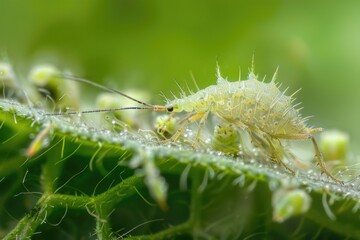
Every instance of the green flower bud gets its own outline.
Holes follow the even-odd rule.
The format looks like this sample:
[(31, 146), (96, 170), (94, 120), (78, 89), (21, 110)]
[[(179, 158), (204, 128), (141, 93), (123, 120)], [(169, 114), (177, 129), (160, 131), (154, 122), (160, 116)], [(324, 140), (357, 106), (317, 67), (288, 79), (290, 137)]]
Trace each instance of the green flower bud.
[(16, 76), (11, 65), (9, 63), (5, 62), (0, 62), (0, 89), (2, 89), (4, 87), (9, 87), (11, 88), (16, 86)]
[[(67, 109), (76, 110), (79, 108), (79, 91), (76, 82), (69, 80), (65, 79), (57, 68), (51, 65), (46, 64), (36, 66), (30, 71), (29, 78), (30, 82), (35, 86), (44, 97), (50, 97), (55, 103), (57, 108), (63, 110)], [(51, 107), (51, 102), (48, 103), (49, 107)]]
[(345, 160), (347, 159), (347, 155), (349, 142), (349, 135), (346, 133), (342, 132), (338, 130), (329, 130), (331, 131), (326, 131), (321, 134), (320, 144), (320, 148), (322, 152), (324, 159), (329, 161), (334, 160)]
[(308, 193), (303, 190), (299, 189), (285, 189), (283, 188), (278, 190), (273, 193), (272, 201), (273, 211), (273, 217), (274, 221), (278, 222), (282, 222), (288, 219), (288, 218), (306, 213), (309, 209), (311, 204), (311, 199)]
[(167, 115), (162, 115), (157, 117), (154, 125), (157, 132), (161, 137), (165, 139), (170, 137), (176, 132), (177, 126), (177, 122), (178, 118), (174, 117), (170, 117), (170, 115), (166, 114)]
[[(138, 128), (139, 126), (143, 126), (144, 122), (140, 121), (145, 118), (146, 111), (140, 110), (120, 110), (118, 111), (106, 112), (102, 114), (102, 118), (108, 119), (106, 121), (111, 123), (114, 122), (118, 123), (117, 126), (123, 126), (119, 128), (123, 128), (127, 125), (131, 128)], [(113, 93), (101, 93), (96, 100), (96, 109), (109, 109), (126, 107), (137, 106), (137, 104), (132, 101), (117, 94)], [(144, 101), (148, 101), (149, 97), (147, 93), (140, 91), (125, 91), (126, 94), (133, 97), (137, 99), (144, 99)]]

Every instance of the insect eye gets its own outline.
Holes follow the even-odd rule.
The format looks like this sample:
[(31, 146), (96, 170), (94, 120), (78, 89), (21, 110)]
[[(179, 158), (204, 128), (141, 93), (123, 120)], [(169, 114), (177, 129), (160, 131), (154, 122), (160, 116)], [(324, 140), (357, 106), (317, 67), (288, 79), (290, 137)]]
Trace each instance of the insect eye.
[(168, 112), (172, 112), (174, 110), (173, 106), (169, 106), (167, 109)]

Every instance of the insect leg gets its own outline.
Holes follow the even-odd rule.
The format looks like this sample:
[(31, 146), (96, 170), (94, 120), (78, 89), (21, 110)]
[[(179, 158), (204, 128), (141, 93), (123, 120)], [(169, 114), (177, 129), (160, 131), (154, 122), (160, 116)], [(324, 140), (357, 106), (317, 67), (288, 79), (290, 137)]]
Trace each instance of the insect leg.
[(210, 111), (207, 111), (201, 114), (203, 115), (200, 118), (200, 120), (197, 132), (196, 138), (192, 145), (192, 147), (195, 147), (197, 143), (200, 143), (201, 132), (202, 128), (204, 125)]
[(181, 126), (171, 138), (161, 141), (161, 143), (165, 144), (169, 143), (174, 142), (178, 139), (185, 130), (187, 126), (191, 123), (200, 119), (203, 117), (204, 113), (200, 113), (192, 114), (192, 113), (188, 115), (187, 116), (184, 120), (184, 122)]
[[(263, 153), (273, 160), (293, 174), (295, 174), (295, 172), (285, 164), (282, 160), (282, 159), (284, 155), (284, 151), (282, 146), (280, 142), (279, 141), (279, 146), (275, 147), (271, 138), (268, 134), (253, 126), (248, 126), (243, 123), (243, 122), (232, 119), (224, 118), (218, 115), (217, 116), (221, 119), (222, 119), (239, 127), (243, 130), (246, 131), (249, 135), (254, 144), (260, 149), (261, 149)], [(268, 152), (269, 153), (270, 151), (271, 155), (269, 156)]]
[(324, 173), (328, 176), (335, 181), (343, 184), (344, 183), (340, 180), (334, 177), (327, 169), (325, 163), (323, 159), (323, 157), (320, 151), (317, 143), (315, 139), (311, 134), (309, 138), (312, 140), (310, 141), (312, 141), (315, 153), (317, 159), (322, 172), (323, 173)]
[(291, 159), (294, 163), (295, 166), (300, 169), (309, 169), (310, 167), (309, 163), (302, 161), (296, 156), (288, 149), (285, 146), (284, 149), (284, 155), (285, 155), (287, 159)]
[(250, 129), (249, 130), (249, 126), (246, 125), (242, 122), (234, 119), (226, 118), (225, 118), (218, 114), (215, 115), (220, 118), (222, 120), (226, 122), (231, 123), (235, 125), (245, 131), (249, 131)]
[(204, 113), (200, 120), (199, 125), (197, 132), (196, 141), (199, 141), (200, 140), (200, 136), (202, 128), (204, 125), (210, 111), (208, 111)]
[[(243, 122), (235, 120), (236, 119), (225, 118), (218, 114), (216, 114), (217, 117), (225, 122), (227, 122), (234, 125), (234, 126), (238, 127), (242, 130), (248, 132), (250, 132), (251, 128), (250, 130), (249, 126), (245, 125)], [(244, 155), (249, 155), (245, 152), (248, 150), (245, 145), (242, 141), (242, 138), (241, 140), (241, 144), (244, 150), (242, 151), (246, 154)]]
[[(189, 114), (188, 114), (183, 117), (177, 121), (177, 124), (181, 124), (180, 125), (184, 123), (186, 121), (187, 121), (190, 116), (194, 115), (195, 114), (191, 113)], [(174, 113), (173, 111), (172, 113)]]
[(270, 159), (271, 159), (288, 170), (291, 174), (295, 174), (294, 170), (293, 170), (285, 164), (282, 160), (285, 153), (280, 141), (276, 144), (276, 139), (273, 139), (267, 134), (258, 129), (256, 130), (258, 131), (248, 131), (249, 134), (254, 144), (261, 149), (265, 151), (262, 152), (266, 155), (269, 155), (270, 152)]
[(329, 177), (336, 182), (343, 184), (343, 181), (340, 180), (335, 177), (327, 170), (326, 165), (323, 159), (323, 157), (320, 151), (317, 143), (315, 139), (312, 135), (306, 134), (295, 134), (291, 135), (282, 135), (276, 136), (279, 138), (293, 140), (303, 140), (310, 139), (312, 142), (314, 148), (315, 154), (315, 156), (317, 160), (321, 170), (321, 173), (324, 173)]
[(278, 139), (275, 139), (275, 141), (278, 141), (278, 145), (275, 147), (273, 143), (274, 142), (273, 139), (268, 139), (269, 144), (271, 148), (271, 151), (276, 159), (276, 161), (286, 169), (292, 174), (295, 175), (295, 172), (283, 162), (283, 159), (286, 154), (285, 155), (285, 151), (281, 143)]
[[(218, 117), (239, 127), (243, 130), (247, 132), (249, 135), (254, 144), (260, 149), (261, 149), (263, 153), (293, 174), (295, 174), (295, 172), (285, 164), (282, 160), (284, 153), (283, 147), (282, 147), (280, 141), (278, 146), (276, 147), (274, 146), (273, 141), (268, 134), (253, 126), (248, 126), (243, 123), (243, 122), (232, 119), (224, 118), (218, 115)], [(270, 155), (269, 157), (269, 153), (271, 153)]]
[(168, 132), (169, 134), (167, 127), (173, 118), (174, 116), (174, 112), (172, 112), (167, 116), (166, 120), (161, 123), (156, 129), (157, 133), (162, 137), (165, 139), (166, 138), (165, 136)]

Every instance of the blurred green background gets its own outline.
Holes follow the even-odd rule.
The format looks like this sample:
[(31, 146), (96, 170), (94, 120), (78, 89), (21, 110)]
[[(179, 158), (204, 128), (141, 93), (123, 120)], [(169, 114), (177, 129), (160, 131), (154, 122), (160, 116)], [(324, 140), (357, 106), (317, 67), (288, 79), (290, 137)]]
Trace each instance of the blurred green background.
[(74, 74), (86, 77), (120, 89), (130, 88), (145, 89), (155, 96), (154, 103), (161, 104), (159, 94), (162, 90), (170, 98), (170, 91), (177, 92), (176, 80), (184, 87), (186, 82), (192, 85), (189, 72), (192, 71), (201, 88), (215, 83), (215, 67), (218, 60), (224, 76), (229, 76), (229, 80), (236, 80), (241, 65), (244, 78), (250, 65), (253, 52), (255, 52), (256, 71), (262, 79), (265, 74), (269, 80), (278, 65), (280, 66), (279, 81), (283, 83), (282, 90), (289, 86), (290, 93), (302, 87), (297, 96), (303, 103), (303, 115), (315, 115), (309, 122), (312, 125), (329, 129), (335, 128), (349, 132), (353, 148), (360, 139), (360, 66), (360, 2), (352, 1), (336, 2), (322, 1), (303, 1), (299, 4), (288, 1), (192, 1), (138, 0), (82, 1), (65, 0), (59, 1), (38, 1), (0, 0), (0, 45), (1, 57), (10, 61), (20, 75), (25, 76), (32, 66), (39, 63), (50, 62), (64, 69), (72, 69)]

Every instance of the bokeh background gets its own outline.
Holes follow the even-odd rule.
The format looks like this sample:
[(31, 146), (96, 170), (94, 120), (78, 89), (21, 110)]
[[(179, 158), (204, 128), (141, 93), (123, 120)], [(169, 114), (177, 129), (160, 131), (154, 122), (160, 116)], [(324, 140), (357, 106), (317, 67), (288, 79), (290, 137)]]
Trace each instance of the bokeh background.
[(251, 59), (254, 52), (257, 73), (270, 79), (277, 66), (280, 66), (279, 81), (283, 83), (282, 90), (289, 86), (289, 93), (303, 88), (297, 95), (304, 108), (303, 115), (315, 115), (309, 122), (315, 126), (346, 131), (350, 134), (353, 151), (360, 140), (360, 13), (360, 2), (352, 1), (333, 2), (325, 1), (303, 1), (299, 3), (278, 0), (266, 1), (220, 1), (198, 0), (171, 1), (159, 0), (150, 1), (138, 0), (83, 1), (64, 0), (59, 1), (40, 1), (0, 0), (0, 57), (11, 62), (19, 74), (25, 77), (31, 67), (40, 63), (52, 63), (63, 69), (70, 69), (77, 74), (120, 89), (132, 88), (146, 90), (154, 97), (157, 104), (161, 103), (160, 91), (170, 97), (170, 91), (178, 92), (176, 81), (185, 86), (186, 82), (192, 85), (191, 70), (201, 88), (215, 83), (215, 73), (216, 61), (220, 65), (224, 76), (228, 76), (230, 80), (236, 80), (238, 76), (238, 68), (242, 68), (244, 78), (251, 64)]

